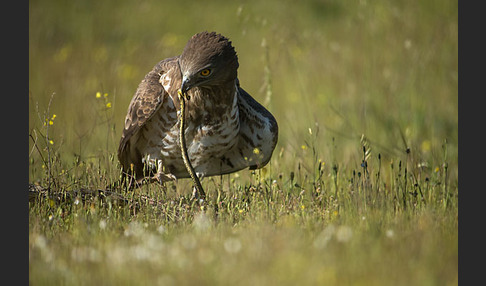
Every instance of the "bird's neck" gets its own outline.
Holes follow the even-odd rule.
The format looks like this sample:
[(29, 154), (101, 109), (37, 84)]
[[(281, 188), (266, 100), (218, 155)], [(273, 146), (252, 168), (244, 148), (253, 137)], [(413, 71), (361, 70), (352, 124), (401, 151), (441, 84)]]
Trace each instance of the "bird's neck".
[(205, 125), (212, 125), (222, 121), (229, 120), (235, 112), (237, 108), (236, 86), (235, 81), (230, 85), (224, 85), (216, 87), (199, 87), (190, 90), (189, 94), (190, 98), (186, 104), (187, 108), (188, 120), (194, 128), (199, 128)]
[(235, 96), (236, 96), (236, 82), (234, 79), (233, 81), (222, 84), (212, 86), (198, 87), (191, 89), (188, 94), (190, 96), (190, 100), (187, 103), (188, 109), (195, 112), (214, 113), (221, 113), (223, 107), (230, 109), (232, 108)]

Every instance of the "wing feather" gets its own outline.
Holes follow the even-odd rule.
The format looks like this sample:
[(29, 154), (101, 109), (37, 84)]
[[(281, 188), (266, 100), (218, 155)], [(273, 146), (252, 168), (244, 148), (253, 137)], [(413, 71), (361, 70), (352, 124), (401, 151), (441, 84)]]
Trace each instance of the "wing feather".
[(169, 71), (175, 67), (178, 68), (177, 60), (178, 56), (160, 61), (145, 77), (139, 85), (129, 105), (122, 134), (119, 145), (118, 152), (118, 158), (124, 170), (130, 170), (130, 164), (135, 163), (135, 173), (138, 173), (138, 169), (142, 168), (141, 163), (142, 155), (138, 152), (130, 147), (130, 140), (159, 109), (160, 107), (170, 96), (159, 81), (161, 77), (165, 72)]
[(278, 127), (277, 122), (273, 115), (263, 106), (238, 85), (238, 101), (240, 121), (239, 141), (237, 146), (219, 158), (213, 158), (208, 164), (210, 167), (206, 174), (208, 176), (232, 173), (249, 167), (250, 170), (261, 168), (265, 166), (270, 160), (278, 139)]
[[(241, 126), (240, 127), (240, 136), (244, 138), (245, 136), (250, 137), (252, 141), (250, 144), (246, 144), (247, 147), (240, 149), (247, 149), (244, 152), (253, 157), (259, 157), (258, 163), (249, 165), (250, 169), (257, 169), (263, 167), (270, 161), (273, 151), (276, 146), (278, 139), (278, 125), (276, 120), (272, 114), (263, 106), (259, 103), (249, 94), (242, 88), (238, 86), (239, 90)], [(249, 150), (248, 146), (258, 148), (260, 153), (256, 154), (252, 154), (255, 150)]]

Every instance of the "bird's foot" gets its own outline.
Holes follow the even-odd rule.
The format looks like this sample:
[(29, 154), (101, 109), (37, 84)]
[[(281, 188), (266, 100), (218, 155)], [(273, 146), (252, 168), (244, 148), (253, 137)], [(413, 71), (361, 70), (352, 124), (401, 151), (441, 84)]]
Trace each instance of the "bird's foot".
[(205, 201), (205, 193), (202, 197), (201, 195), (198, 191), (196, 187), (197, 186), (193, 186), (193, 190), (191, 200), (195, 200), (199, 205), (202, 205)]
[(167, 174), (162, 172), (158, 172), (150, 179), (154, 182), (156, 181), (162, 184), (165, 182), (171, 181), (175, 181), (177, 178), (172, 174)]

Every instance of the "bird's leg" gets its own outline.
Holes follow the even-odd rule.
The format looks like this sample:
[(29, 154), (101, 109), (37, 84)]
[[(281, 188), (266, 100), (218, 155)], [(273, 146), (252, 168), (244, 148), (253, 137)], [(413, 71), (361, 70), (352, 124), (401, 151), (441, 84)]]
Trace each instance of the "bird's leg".
[(164, 168), (162, 162), (162, 160), (158, 160), (157, 163), (157, 171), (156, 173), (151, 179), (152, 182), (157, 181), (161, 184), (168, 181), (173, 181), (177, 179), (173, 174), (167, 173), (164, 172)]
[[(199, 203), (202, 204), (206, 196), (204, 190), (201, 188), (202, 193), (198, 191), (198, 188), (196, 184), (193, 185), (193, 190), (191, 200), (195, 200)], [(196, 171), (196, 175), (199, 181), (203, 179), (204, 175), (203, 173), (197, 172)]]
[(195, 201), (199, 202), (200, 198), (197, 188), (195, 185), (193, 185), (192, 194), (191, 200), (197, 200)]

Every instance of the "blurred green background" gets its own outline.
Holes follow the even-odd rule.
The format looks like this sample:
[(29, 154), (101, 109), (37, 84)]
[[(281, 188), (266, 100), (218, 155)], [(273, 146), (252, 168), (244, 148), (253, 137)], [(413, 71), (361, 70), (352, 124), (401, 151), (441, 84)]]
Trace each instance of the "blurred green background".
[[(29, 8), (29, 181), (47, 185), (46, 178), (53, 179), (58, 189), (102, 188), (119, 177), (116, 153), (128, 105), (139, 83), (159, 60), (180, 54), (187, 40), (194, 34), (204, 30), (219, 32), (231, 39), (239, 56), (239, 78), (243, 88), (273, 113), (279, 123), (279, 141), (268, 168), (257, 172), (241, 171), (224, 179), (215, 177), (203, 180), (209, 199), (207, 212), (185, 204), (182, 194), (190, 192), (190, 180), (179, 180), (176, 187), (163, 192), (165, 186), (155, 184), (124, 194), (131, 198), (140, 193), (164, 203), (162, 210), (146, 205), (137, 213), (102, 202), (68, 203), (57, 206), (49, 199), (29, 204), (29, 278), (32, 285), (84, 284), (207, 285), (457, 285), (458, 198), (458, 1), (382, 0), (270, 1), (154, 1), (30, 0)], [(46, 161), (52, 162), (51, 175), (46, 172)], [(361, 163), (366, 155), (368, 165), (362, 168)]]
[[(64, 162), (72, 162), (73, 158), (84, 159), (115, 155), (128, 105), (139, 83), (159, 60), (180, 54), (187, 40), (194, 34), (203, 30), (216, 31), (230, 38), (238, 53), (240, 63), (239, 78), (243, 87), (274, 114), (280, 126), (279, 142), (273, 160), (279, 155), (277, 170), (295, 166), (308, 147), (315, 147), (319, 158), (326, 162), (355, 167), (361, 162), (360, 138), (364, 133), (374, 155), (379, 153), (387, 162), (397, 158), (404, 158), (406, 148), (410, 147), (416, 163), (433, 168), (444, 161), (444, 145), (446, 141), (451, 174), (457, 174), (458, 74), (458, 1), (357, 1), (252, 1), (86, 1), (30, 0), (29, 6), (29, 132), (45, 130), (44, 121), (57, 115), (49, 129), (52, 148), (61, 151)], [(31, 152), (31, 168), (40, 168), (36, 152)], [(42, 172), (31, 172), (30, 180), (38, 179)], [(48, 104), (53, 93), (52, 103), (47, 114)], [(32, 151), (34, 140), (29, 140)]]

